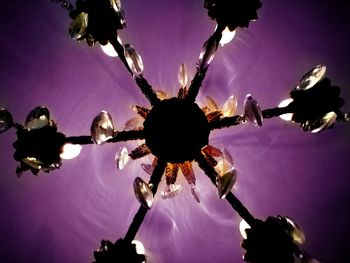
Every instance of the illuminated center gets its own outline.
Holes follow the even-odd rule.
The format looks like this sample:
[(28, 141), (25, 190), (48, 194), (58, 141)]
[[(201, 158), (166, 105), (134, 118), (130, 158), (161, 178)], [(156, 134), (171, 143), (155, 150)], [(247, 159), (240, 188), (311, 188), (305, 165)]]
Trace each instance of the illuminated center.
[(195, 103), (186, 101), (185, 99), (172, 98), (170, 99), (163, 100), (152, 108), (147, 117), (144, 123), (144, 128), (146, 144), (154, 155), (160, 159), (162, 159), (172, 163), (181, 163), (187, 161), (192, 161), (201, 148), (208, 144), (209, 131), (208, 122), (202, 110)]

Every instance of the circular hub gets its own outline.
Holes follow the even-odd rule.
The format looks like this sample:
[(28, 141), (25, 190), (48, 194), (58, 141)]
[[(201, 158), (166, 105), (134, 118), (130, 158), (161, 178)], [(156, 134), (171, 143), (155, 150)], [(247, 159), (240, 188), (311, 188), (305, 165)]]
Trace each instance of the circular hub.
[(193, 160), (195, 156), (195, 154), (199, 152), (201, 148), (208, 144), (209, 131), (208, 122), (203, 111), (199, 108), (197, 104), (182, 99), (174, 98), (170, 98), (162, 101), (153, 107), (149, 113), (144, 123), (144, 128), (146, 144), (154, 155), (159, 158), (174, 163), (180, 163)]

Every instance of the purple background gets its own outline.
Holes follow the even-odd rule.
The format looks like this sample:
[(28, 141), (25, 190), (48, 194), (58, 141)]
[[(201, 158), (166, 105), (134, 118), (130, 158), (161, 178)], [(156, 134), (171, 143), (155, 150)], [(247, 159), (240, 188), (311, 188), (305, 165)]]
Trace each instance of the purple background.
[[(12, 158), (14, 150), (11, 145), (16, 137), (13, 129), (0, 136), (0, 208), (0, 262), (26, 262), (79, 263), (93, 261), (92, 251), (99, 246), (101, 238), (115, 240), (124, 235), (139, 205), (133, 193), (132, 182), (136, 176), (149, 180), (140, 167), (140, 163), (152, 161), (150, 157), (131, 162), (123, 171), (117, 171), (113, 162), (115, 154), (122, 145), (131, 150), (141, 142), (85, 146), (79, 157), (64, 163), (60, 170), (37, 177), (28, 173), (18, 180), (15, 173), (17, 164)], [(303, 248), (323, 262), (343, 262), (347, 260), (350, 213), (349, 145), (350, 125), (338, 122), (333, 129), (317, 135), (303, 133), (299, 127), (276, 118), (265, 122), (262, 128), (246, 125), (213, 132), (210, 137), (211, 144), (220, 147), (226, 146), (233, 156), (240, 175), (233, 191), (256, 217), (265, 219), (269, 215), (290, 215), (305, 229), (307, 241)], [(118, 129), (122, 129), (125, 122), (134, 115), (128, 106), (135, 104), (147, 106), (147, 102), (119, 61), (105, 56), (99, 47), (91, 48), (70, 39), (67, 33), (70, 20), (65, 10), (47, 1), (23, 1), (13, 0), (2, 4), (0, 20), (0, 106), (9, 109), (17, 121), (22, 123), (30, 110), (42, 104), (49, 108), (61, 131), (71, 136), (88, 134), (93, 117), (101, 110), (108, 110), (112, 115)], [(317, 64), (325, 64), (328, 68), (327, 74), (334, 83), (342, 87), (342, 97), (350, 103), (350, 77), (348, 63), (350, 57), (349, 2), (340, 0), (326, 1), (309, 0), (281, 1), (265, 0), (257, 22), (251, 24), (249, 30), (238, 30), (234, 41), (218, 51), (197, 100), (202, 106), (206, 95), (210, 95), (222, 105), (228, 96), (233, 94), (238, 97), (240, 114), (245, 95), (250, 92), (259, 101), (262, 108), (273, 107), (285, 98), (303, 74)], [(158, 196), (137, 237), (146, 247), (149, 262), (241, 262), (240, 234), (238, 228), (240, 220), (225, 201), (218, 200), (214, 187), (195, 164), (198, 185), (202, 202), (198, 205), (190, 195), (188, 186), (181, 175), (178, 179), (184, 189), (175, 199), (164, 201)], [(181, 62), (187, 63), (190, 75), (194, 75), (196, 62), (202, 45), (214, 29), (216, 23), (208, 20), (202, 1), (176, 0), (133, 1), (123, 1), (128, 27), (120, 33), (124, 43), (129, 42), (141, 53), (145, 66), (145, 77), (156, 87), (174, 95), (178, 89), (177, 72)], [(349, 103), (342, 110), (350, 111)]]

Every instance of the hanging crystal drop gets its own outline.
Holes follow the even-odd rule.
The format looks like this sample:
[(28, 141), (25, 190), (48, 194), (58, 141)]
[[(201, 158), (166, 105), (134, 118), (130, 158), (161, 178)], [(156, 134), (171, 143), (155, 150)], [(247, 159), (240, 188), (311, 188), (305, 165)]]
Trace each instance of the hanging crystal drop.
[(150, 209), (153, 203), (153, 194), (151, 190), (151, 189), (147, 183), (143, 181), (140, 177), (136, 177), (133, 184), (134, 192), (137, 199), (144, 208)]
[(324, 78), (326, 71), (326, 66), (322, 65), (317, 65), (317, 66), (308, 72), (303, 76), (299, 82), (299, 85), (295, 88), (301, 90), (306, 90), (311, 88), (318, 82)]
[(46, 107), (40, 106), (38, 106), (29, 113), (26, 118), (25, 122), (24, 127), (29, 130), (34, 129), (39, 129), (46, 126), (50, 124), (50, 115), (49, 111)]
[(199, 194), (197, 189), (195, 185), (193, 184), (189, 186), (191, 187), (190, 190), (191, 194), (194, 199), (199, 203), (200, 203)]
[(181, 88), (185, 88), (187, 84), (188, 80), (187, 68), (185, 63), (181, 63), (180, 67), (179, 68), (178, 76), (178, 80), (180, 84)]
[(217, 165), (214, 169), (217, 171), (218, 175), (216, 179), (218, 194), (219, 198), (223, 199), (231, 190), (237, 178), (237, 173), (236, 169), (225, 160), (224, 159), (219, 161)]
[(34, 157), (27, 157), (22, 160), (22, 161), (29, 166), (33, 168), (38, 170), (42, 169), (43, 163), (38, 159)]
[(204, 147), (203, 147), (202, 151), (203, 150), (205, 154), (210, 155), (216, 157), (222, 157), (223, 155), (222, 151), (221, 151), (217, 148), (209, 144)]
[(222, 151), (223, 155), (223, 159), (229, 163), (231, 165), (233, 165), (234, 164), (234, 160), (232, 156), (229, 151), (225, 148), (223, 148)]
[(115, 163), (118, 170), (122, 170), (130, 160), (131, 158), (128, 153), (128, 151), (126, 147), (121, 147), (123, 148), (120, 148), (119, 152), (116, 153), (115, 158)]
[(125, 52), (125, 57), (129, 67), (132, 72), (134, 77), (137, 77), (142, 75), (144, 69), (142, 59), (139, 53), (129, 44), (125, 44), (124, 48)]
[(160, 100), (163, 100), (169, 98), (169, 94), (166, 92), (162, 90), (157, 90), (155, 91), (157, 96)]
[(288, 225), (287, 231), (294, 241), (300, 244), (306, 243), (305, 242), (306, 238), (303, 230), (295, 221), (290, 218), (286, 216), (284, 217), (283, 217), (286, 221)]
[(149, 109), (135, 105), (132, 105), (130, 108), (139, 115), (143, 118), (146, 119), (148, 114), (150, 111)]
[(318, 125), (311, 130), (312, 133), (318, 133), (328, 128), (333, 125), (336, 121), (337, 117), (337, 114), (333, 112), (330, 112), (326, 114), (318, 121), (319, 123), (319, 125)]
[(217, 39), (213, 36), (211, 36), (205, 43), (199, 57), (198, 65), (199, 71), (201, 71), (206, 70), (214, 58), (215, 52), (217, 50), (218, 44)]
[(154, 166), (150, 164), (147, 164), (143, 163), (142, 162), (141, 167), (147, 174), (152, 175), (154, 168)]
[(235, 113), (237, 109), (238, 102), (236, 97), (232, 95), (233, 96), (230, 96), (224, 104), (222, 110), (224, 118), (225, 117), (232, 117)]
[(246, 119), (250, 122), (257, 126), (262, 126), (263, 120), (262, 112), (258, 103), (251, 95), (252, 94), (248, 94), (244, 102), (244, 114)]
[(169, 199), (174, 197), (180, 193), (182, 189), (182, 186), (178, 184), (169, 184), (171, 185), (167, 185), (163, 192), (161, 194), (162, 199)]
[(78, 40), (82, 39), (85, 35), (87, 31), (88, 23), (88, 14), (84, 12), (82, 12), (78, 14), (71, 23), (69, 29), (69, 33), (72, 39), (77, 40)]
[(143, 145), (140, 145), (131, 152), (129, 156), (134, 160), (140, 158), (141, 158), (151, 153), (150, 149), (148, 148), (146, 144), (141, 144)]
[(11, 128), (14, 124), (13, 122), (13, 118), (10, 112), (7, 110), (3, 108), (1, 108), (0, 111), (0, 133), (2, 133)]
[(104, 111), (102, 111), (93, 119), (91, 127), (91, 135), (93, 140), (96, 144), (100, 145), (104, 143), (108, 140), (112, 138), (115, 134), (113, 121), (111, 116), (108, 112)]

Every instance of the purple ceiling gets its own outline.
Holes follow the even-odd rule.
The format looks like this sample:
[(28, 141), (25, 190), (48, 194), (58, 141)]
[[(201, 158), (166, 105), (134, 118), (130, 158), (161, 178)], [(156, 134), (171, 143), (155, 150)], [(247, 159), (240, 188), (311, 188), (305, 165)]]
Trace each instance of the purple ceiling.
[[(17, 163), (11, 158), (14, 151), (11, 144), (16, 138), (14, 129), (0, 135), (0, 208), (0, 262), (72, 263), (91, 262), (101, 239), (116, 240), (124, 235), (139, 205), (133, 193), (132, 182), (136, 176), (149, 180), (139, 164), (152, 162), (151, 156), (132, 162), (123, 170), (118, 172), (114, 164), (114, 154), (124, 145), (130, 150), (137, 146), (140, 142), (85, 146), (79, 157), (64, 163), (60, 170), (36, 177), (28, 173), (18, 179), (15, 173)], [(233, 155), (239, 176), (233, 191), (256, 217), (264, 219), (270, 215), (290, 215), (304, 228), (307, 240), (303, 248), (322, 262), (343, 262), (347, 259), (348, 237), (350, 230), (349, 180), (350, 126), (344, 123), (337, 123), (334, 128), (319, 134), (305, 134), (299, 127), (276, 118), (265, 122), (261, 129), (248, 124), (213, 132), (210, 138), (211, 144), (220, 147), (225, 146)], [(115, 120), (117, 128), (123, 129), (124, 123), (133, 116), (130, 105), (135, 104), (147, 106), (147, 102), (130, 76), (118, 60), (105, 56), (99, 47), (89, 48), (86, 44), (71, 41), (67, 32), (70, 20), (66, 11), (55, 4), (44, 1), (16, 1), (3, 3), (0, 19), (0, 105), (11, 111), (16, 121), (22, 123), (30, 110), (39, 105), (47, 106), (61, 131), (68, 135), (88, 135), (92, 119), (101, 110), (108, 110)], [(350, 111), (350, 78), (348, 64), (350, 57), (349, 2), (344, 0), (322, 1), (311, 0), (279, 1), (265, 0), (257, 22), (252, 23), (248, 30), (238, 30), (234, 41), (218, 51), (197, 100), (202, 106), (206, 95), (212, 96), (221, 105), (232, 94), (238, 97), (240, 114), (245, 94), (250, 93), (259, 101), (262, 108), (273, 107), (288, 96), (289, 92), (304, 73), (317, 64), (325, 64), (328, 68), (327, 74), (334, 83), (342, 87), (342, 96), (348, 103), (342, 109)], [(201, 204), (194, 202), (184, 178), (178, 177), (184, 188), (176, 198), (164, 201), (158, 196), (136, 238), (145, 244), (149, 262), (157, 263), (188, 262), (241, 262), (240, 236), (238, 226), (240, 219), (226, 202), (218, 199), (216, 191), (202, 171), (195, 165)], [(141, 54), (145, 65), (144, 75), (155, 88), (164, 90), (174, 95), (178, 89), (177, 73), (180, 63), (185, 62), (192, 77), (202, 44), (214, 30), (215, 23), (207, 18), (202, 1), (174, 0), (133, 1), (123, 1), (128, 27), (119, 33), (124, 43), (130, 42)]]

